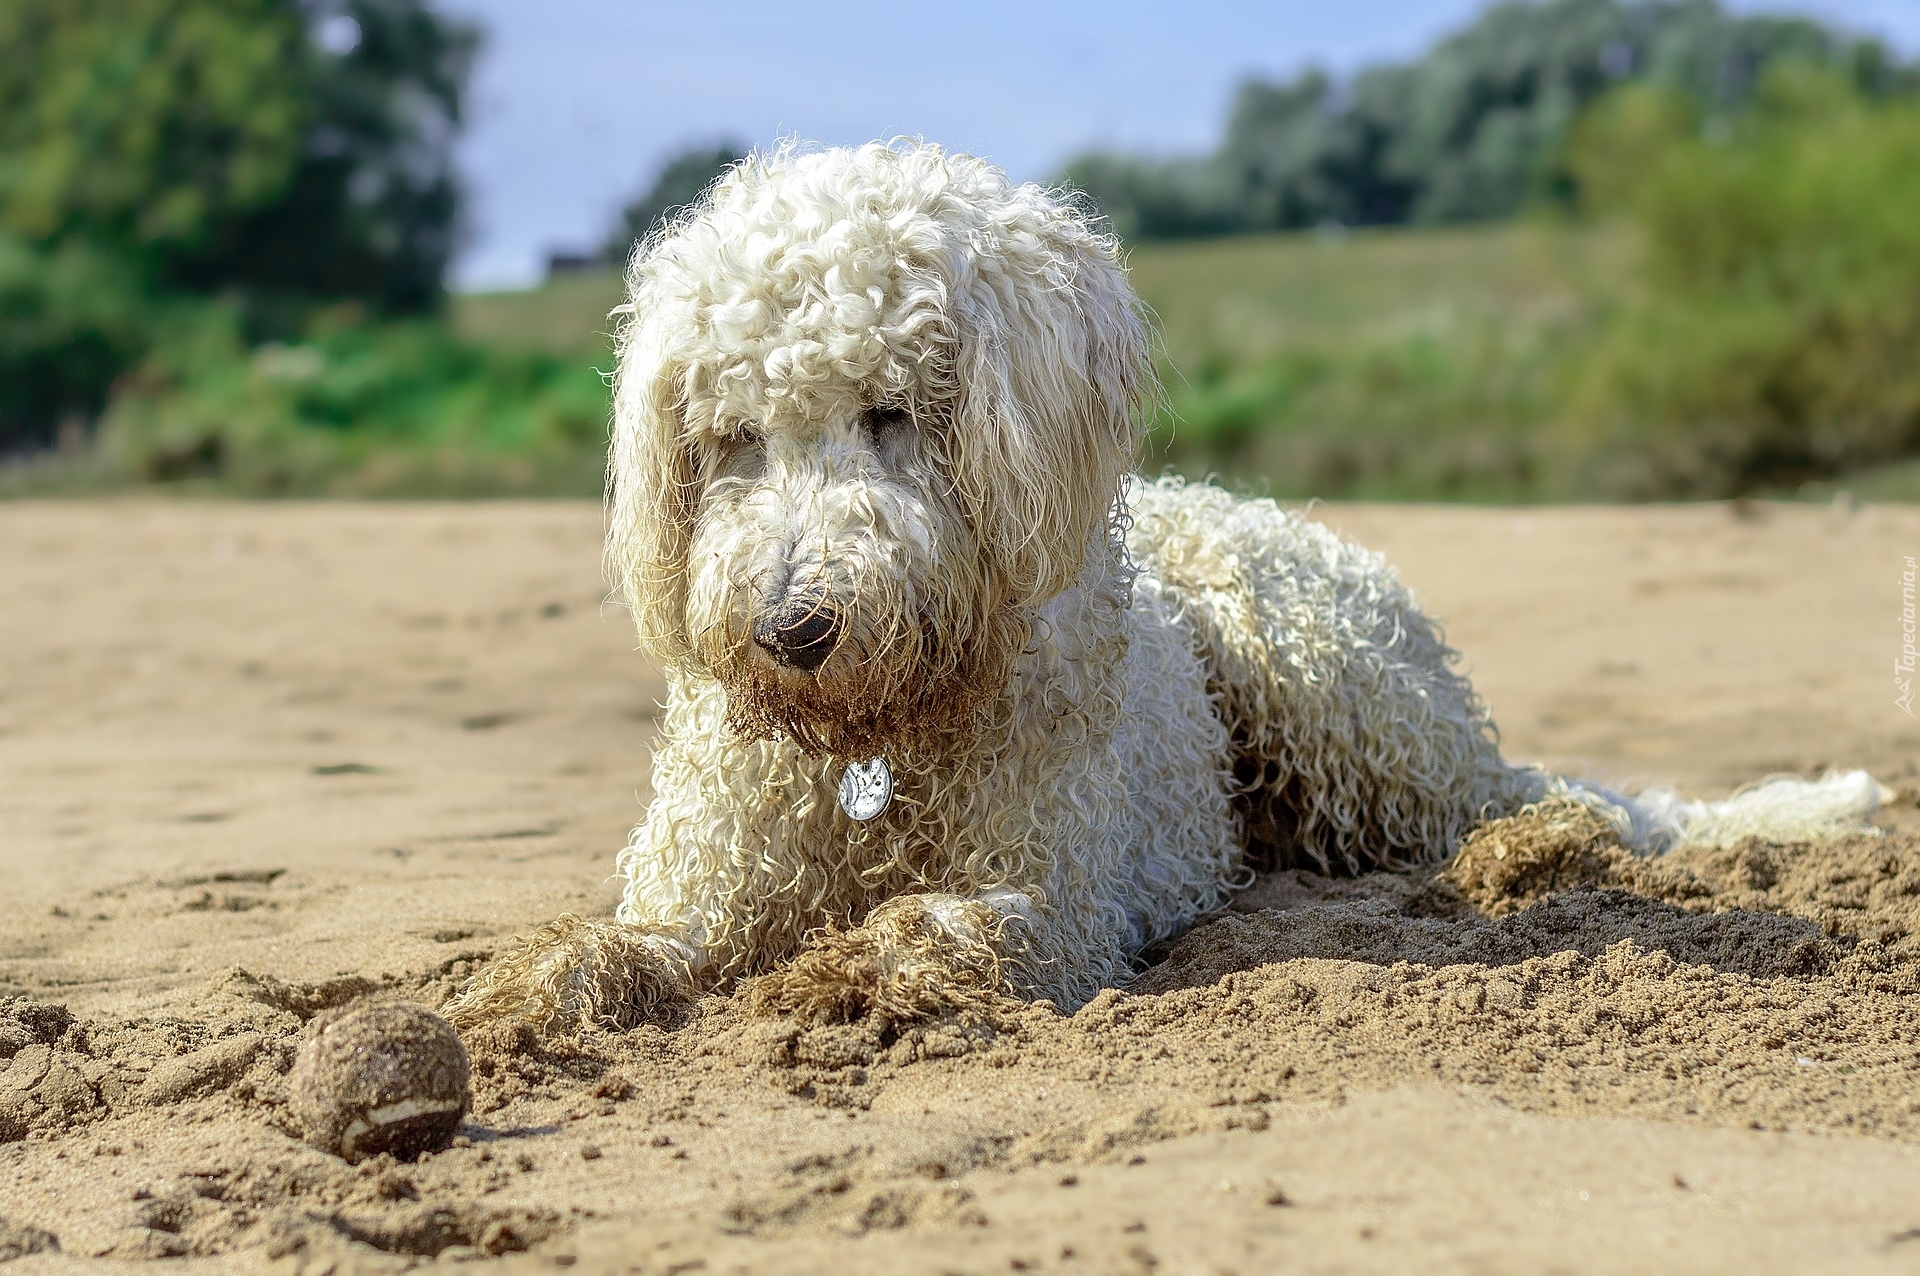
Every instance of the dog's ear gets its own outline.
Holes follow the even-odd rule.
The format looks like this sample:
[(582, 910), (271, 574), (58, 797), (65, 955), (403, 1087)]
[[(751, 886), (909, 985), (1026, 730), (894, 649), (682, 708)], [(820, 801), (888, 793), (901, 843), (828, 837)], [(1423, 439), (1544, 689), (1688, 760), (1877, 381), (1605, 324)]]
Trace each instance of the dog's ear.
[(690, 651), (685, 619), (688, 555), (699, 499), (698, 477), (684, 426), (683, 395), (667, 351), (668, 322), (649, 308), (644, 285), (637, 284), (619, 339), (608, 474), (607, 571), (635, 620), (642, 649), (662, 663), (678, 664)]
[(992, 243), (973, 253), (969, 277), (956, 281), (950, 299), (958, 329), (958, 407), (947, 449), (955, 488), (970, 508), (983, 551), (996, 563), (1013, 602), (1042, 602), (1075, 583), (1096, 537), (1104, 537), (1122, 479), (1133, 463), (1144, 427), (1140, 409), (1153, 383), (1144, 322), (1111, 240), (1092, 231), (1078, 212), (1031, 186), (1009, 192), (1012, 213), (992, 231)]

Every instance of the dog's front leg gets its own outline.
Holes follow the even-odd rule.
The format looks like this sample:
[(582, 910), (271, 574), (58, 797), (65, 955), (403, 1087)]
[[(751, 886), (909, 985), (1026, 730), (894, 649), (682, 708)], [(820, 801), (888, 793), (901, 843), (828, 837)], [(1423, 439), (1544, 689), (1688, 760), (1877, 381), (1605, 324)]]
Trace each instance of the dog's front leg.
[(691, 999), (696, 989), (691, 971), (698, 955), (683, 941), (611, 920), (594, 920), (566, 914), (547, 924), (476, 974), (464, 989), (443, 1006), (442, 1013), (463, 1032), (491, 1024), (525, 1022), (541, 1033), (566, 1033), (585, 1027), (623, 1031), (655, 1018), (668, 1006)]
[(1019, 969), (1032, 945), (1035, 911), (1027, 895), (1007, 889), (979, 897), (932, 893), (901, 895), (878, 905), (857, 928), (818, 935), (789, 965), (758, 980), (751, 997), (756, 1010), (790, 1014), (812, 1024), (870, 1019), (883, 1029), (922, 1020), (981, 1013), (1017, 991)]

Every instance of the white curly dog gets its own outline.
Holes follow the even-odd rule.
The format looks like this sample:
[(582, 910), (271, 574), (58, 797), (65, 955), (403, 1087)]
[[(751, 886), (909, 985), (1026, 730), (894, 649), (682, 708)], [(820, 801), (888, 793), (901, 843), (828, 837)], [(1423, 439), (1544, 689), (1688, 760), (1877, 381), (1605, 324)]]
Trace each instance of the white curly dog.
[[(675, 1001), (755, 975), (762, 1005), (819, 1019), (869, 1015), (898, 1024), (1010, 992), (1073, 1007), (1129, 975), (1129, 958), (1223, 903), (1256, 862), (1348, 871), (1444, 859), (1472, 827), (1573, 785), (1502, 760), (1490, 719), (1440, 635), (1382, 559), (1267, 501), (1239, 501), (1211, 486), (1129, 478), (1153, 385), (1146, 327), (1111, 240), (1071, 201), (929, 144), (873, 145), (743, 160), (671, 231), (635, 255), (620, 347), (611, 466), (609, 570), (671, 686), (649, 812), (618, 861), (626, 892), (615, 922), (560, 918), (484, 971), (448, 1008), (462, 1026), (520, 1018), (546, 1029), (633, 1026)], [(1639, 847), (1827, 829), (1873, 807), (1875, 784), (1861, 772), (1817, 783), (1785, 782), (1714, 806), (1585, 790)]]

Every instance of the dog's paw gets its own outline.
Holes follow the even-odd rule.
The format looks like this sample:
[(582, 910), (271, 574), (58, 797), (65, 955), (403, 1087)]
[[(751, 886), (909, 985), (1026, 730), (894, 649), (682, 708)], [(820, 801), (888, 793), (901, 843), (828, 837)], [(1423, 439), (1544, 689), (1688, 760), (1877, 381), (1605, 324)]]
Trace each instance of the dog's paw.
[(861, 927), (820, 935), (787, 966), (755, 981), (750, 1000), (755, 1012), (789, 1014), (809, 1026), (870, 1020), (884, 1032), (916, 1022), (944, 1018), (985, 1018), (1011, 995), (1000, 954), (1006, 918), (986, 903), (950, 895), (912, 895), (893, 899), (875, 909)]
[(525, 1023), (544, 1034), (562, 1034), (588, 1028), (622, 1032), (655, 1018), (670, 1005), (691, 999), (694, 991), (687, 967), (644, 931), (612, 921), (590, 920), (566, 913), (475, 974), (466, 987), (442, 1007), (442, 1014), (463, 1034), (489, 1027)]

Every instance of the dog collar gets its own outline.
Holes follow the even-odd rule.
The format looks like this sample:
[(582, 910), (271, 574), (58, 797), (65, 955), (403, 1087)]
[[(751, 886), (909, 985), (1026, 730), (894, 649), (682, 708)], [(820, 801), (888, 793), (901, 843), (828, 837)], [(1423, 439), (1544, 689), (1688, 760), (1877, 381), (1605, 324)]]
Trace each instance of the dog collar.
[(890, 767), (884, 757), (876, 757), (865, 762), (850, 763), (844, 771), (839, 784), (839, 800), (843, 811), (856, 822), (865, 822), (875, 818), (885, 811), (893, 796), (894, 782)]

